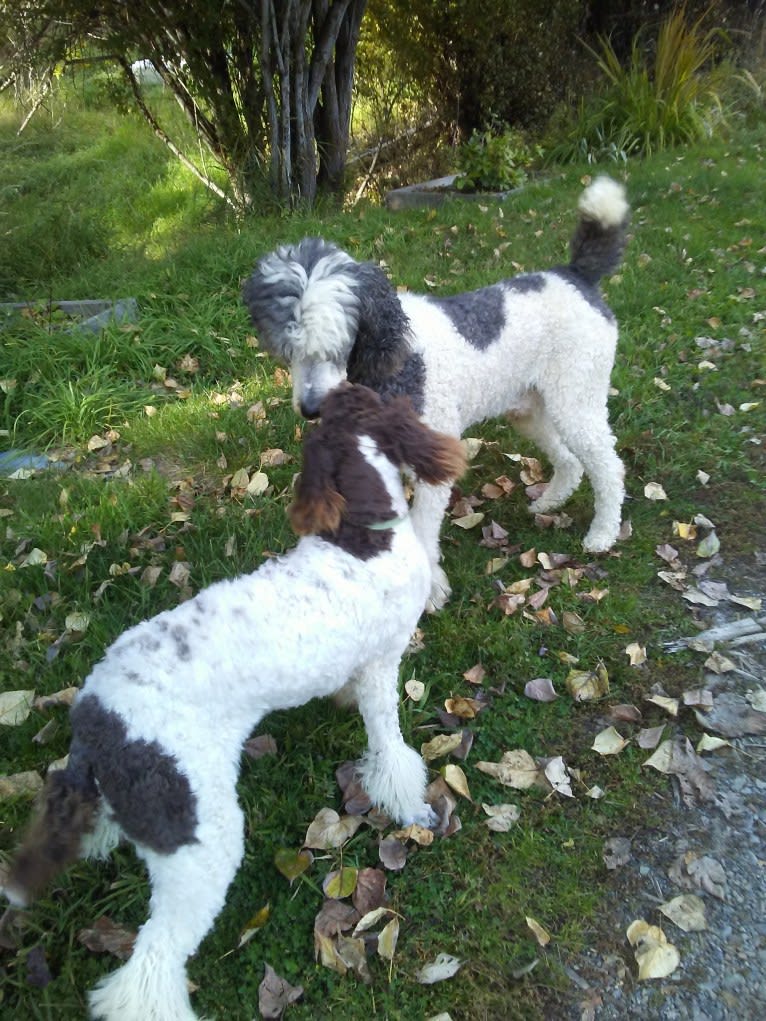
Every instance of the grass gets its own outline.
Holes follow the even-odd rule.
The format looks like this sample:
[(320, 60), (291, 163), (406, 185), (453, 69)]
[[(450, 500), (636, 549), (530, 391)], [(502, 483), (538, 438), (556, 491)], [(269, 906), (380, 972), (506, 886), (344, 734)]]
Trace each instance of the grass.
[[(324, 702), (269, 717), (261, 729), (276, 737), (278, 756), (243, 763), (240, 793), (248, 824), (247, 852), (222, 914), (190, 966), (198, 1011), (232, 1021), (255, 1016), (264, 960), (306, 992), (288, 1017), (423, 1019), (447, 1010), (454, 1020), (561, 1017), (571, 994), (561, 964), (592, 939), (600, 895), (609, 880), (600, 856), (604, 838), (656, 822), (666, 782), (640, 768), (645, 755), (634, 745), (609, 760), (589, 750), (605, 706), (574, 705), (565, 695), (549, 706), (524, 698), (525, 681), (549, 675), (560, 692), (568, 669), (555, 655), (566, 651), (588, 669), (602, 659), (612, 678), (609, 703), (640, 701), (652, 683), (675, 694), (699, 680), (692, 660), (663, 654), (663, 640), (690, 627), (688, 609), (657, 578), (656, 544), (672, 540), (672, 523), (702, 511), (716, 522), (724, 551), (746, 556), (762, 543), (763, 497), (763, 409), (737, 410), (762, 399), (764, 310), (756, 294), (766, 216), (762, 195), (764, 152), (756, 135), (629, 162), (622, 171), (633, 208), (632, 238), (623, 268), (605, 287), (622, 329), (610, 415), (625, 464), (633, 537), (598, 564), (608, 596), (596, 604), (581, 601), (584, 586), (553, 588), (549, 602), (560, 620), (565, 609), (581, 614), (586, 626), (580, 635), (490, 608), (495, 591), (478, 534), (444, 526), (445, 563), (456, 593), (444, 612), (423, 620), (424, 649), (403, 662), (402, 680), (415, 676), (427, 685), (422, 703), (402, 702), (404, 735), (417, 747), (440, 730), (435, 710), (453, 693), (472, 694), (461, 674), (480, 661), (493, 704), (471, 723), (475, 744), (465, 767), (474, 802), (460, 801), (461, 832), (413, 854), (402, 872), (387, 876), (391, 904), (403, 917), (393, 969), (371, 959), (371, 987), (315, 964), (312, 931), (323, 877), (341, 858), (328, 853), (290, 887), (272, 864), (277, 848), (299, 848), (308, 823), (321, 807), (340, 805), (333, 770), (362, 749), (363, 730), (359, 719)], [(129, 625), (179, 601), (169, 571), (175, 561), (190, 564), (192, 589), (247, 569), (293, 543), (284, 513), (301, 453), (285, 377), (253, 347), (237, 287), (256, 257), (278, 243), (321, 232), (363, 258), (384, 259), (397, 283), (445, 295), (565, 259), (583, 167), (557, 171), (501, 205), (453, 204), (440, 210), (392, 214), (372, 206), (330, 216), (264, 217), (238, 226), (219, 216), (132, 122), (80, 111), (76, 138), (62, 124), (33, 122), (18, 143), (8, 111), (0, 119), (6, 164), (17, 182), (35, 170), (5, 212), (3, 270), (9, 296), (38, 299), (137, 296), (141, 310), (139, 322), (95, 337), (48, 329), (44, 321), (11, 322), (0, 335), (3, 353), (2, 427), (8, 446), (55, 451), (71, 468), (25, 480), (1, 480), (0, 614), (9, 640), (0, 651), (0, 685), (49, 693), (80, 682), (108, 644)], [(24, 917), (18, 948), (2, 950), (0, 1009), (9, 1016), (64, 1021), (84, 1015), (84, 991), (116, 962), (85, 950), (76, 935), (103, 913), (133, 929), (146, 918), (147, 894), (142, 868), (130, 851), (122, 849), (103, 865), (77, 864)], [(602, 800), (547, 798), (543, 792), (509, 792), (474, 767), (512, 747), (564, 759), (607, 792)], [(509, 498), (487, 502), (482, 509), (509, 530), (513, 545), (578, 555), (591, 512), (590, 494), (584, 486), (565, 508), (575, 521), (567, 531), (542, 532), (533, 525), (520, 484)], [(59, 707), (3, 730), (0, 774), (44, 769), (68, 749), (66, 711)], [(486, 441), (460, 488), (468, 495), (503, 473), (518, 480), (518, 467), (505, 453), (535, 454), (499, 421), (472, 430)], [(225, 482), (240, 467), (258, 468), (264, 450), (288, 451), (291, 462), (266, 469), (271, 485), (265, 496), (235, 500)], [(0, 801), (0, 855), (9, 855), (30, 809), (29, 798)], [(416, 969), (445, 950), (466, 961), (456, 979), (429, 987), (413, 981)], [(509, 834), (489, 833), (481, 802), (520, 804), (521, 820)], [(343, 849), (343, 864), (376, 865), (376, 836), (364, 826)], [(29, 982), (30, 953), (40, 946), (53, 979), (40, 989)], [(270, 920), (245, 947), (236, 949), (241, 929), (268, 902)], [(624, 649), (633, 640), (647, 645), (649, 667), (630, 668)], [(547, 949), (538, 948), (525, 923), (531, 915), (554, 935)], [(60, 641), (73, 611), (90, 615), (86, 632)], [(512, 556), (498, 576), (507, 584), (531, 574)], [(647, 481), (661, 482), (670, 499), (658, 505), (642, 496)], [(51, 717), (60, 725), (47, 745), (31, 740)], [(21, 566), (33, 547), (46, 552), (47, 566)], [(154, 588), (142, 581), (146, 567), (162, 568)], [(647, 708), (645, 726), (663, 722), (661, 709)], [(258, 401), (267, 417), (250, 422), (246, 411)], [(86, 448), (93, 434), (110, 440), (100, 451)], [(697, 337), (711, 337), (717, 345), (702, 350)]]

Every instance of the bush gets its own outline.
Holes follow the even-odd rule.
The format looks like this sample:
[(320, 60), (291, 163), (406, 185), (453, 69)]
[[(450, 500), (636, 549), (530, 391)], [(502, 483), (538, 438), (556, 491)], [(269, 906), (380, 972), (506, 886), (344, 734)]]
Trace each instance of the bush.
[(502, 134), (495, 134), (490, 130), (475, 132), (459, 149), (458, 156), (459, 176), (454, 184), (460, 191), (501, 191), (520, 187), (527, 179), (527, 167), (542, 156), (542, 149), (528, 145), (521, 132), (507, 128)]
[(552, 147), (551, 156), (555, 161), (571, 161), (585, 158), (592, 162), (608, 157), (621, 160), (630, 155), (645, 155), (710, 136), (724, 116), (719, 91), (727, 75), (726, 66), (719, 63), (720, 53), (727, 40), (725, 34), (718, 28), (704, 29), (702, 16), (690, 24), (683, 4), (661, 23), (656, 42), (647, 39), (643, 30), (634, 37), (627, 63), (623, 66), (609, 38), (600, 36), (597, 50), (587, 46), (605, 80), (605, 89), (588, 103), (581, 104), (576, 119), (559, 143)]

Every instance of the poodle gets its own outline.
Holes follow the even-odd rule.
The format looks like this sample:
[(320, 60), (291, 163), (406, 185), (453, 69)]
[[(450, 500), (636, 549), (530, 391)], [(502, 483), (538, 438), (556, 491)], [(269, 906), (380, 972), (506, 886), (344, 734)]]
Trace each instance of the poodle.
[[(579, 221), (572, 238), (569, 264), (540, 272), (525, 273), (475, 291), (444, 297), (397, 292), (379, 266), (359, 262), (331, 243), (312, 237), (262, 257), (243, 286), (243, 297), (264, 350), (291, 367), (294, 409), (308, 418), (317, 416), (323, 396), (343, 379), (373, 387), (385, 398), (405, 393), (428, 425), (456, 437), (477, 421), (504, 414), (549, 457), (554, 471), (546, 490), (529, 508), (535, 513), (556, 510), (577, 489), (584, 471), (592, 483), (596, 510), (583, 544), (587, 552), (608, 552), (618, 537), (624, 493), (623, 470), (608, 421), (607, 398), (618, 333), (614, 316), (601, 297), (598, 281), (620, 265), (630, 211), (621, 184), (601, 176), (587, 187), (579, 200)], [(448, 486), (417, 485), (412, 512), (413, 524), (430, 557), (432, 579), (429, 609), (439, 608), (449, 596), (449, 583), (439, 564), (439, 531), (449, 497)]]
[(148, 866), (152, 892), (149, 918), (139, 931), (131, 959), (88, 994), (92, 1016), (110, 1021), (189, 1021), (194, 1018), (184, 966), (214, 922), (243, 855), (244, 825), (235, 790), (242, 742), (266, 713), (339, 692), (359, 705), (369, 746), (359, 765), (359, 776), (370, 798), (398, 821), (434, 825), (435, 817), (424, 799), (427, 775), (423, 759), (403, 741), (398, 718), (398, 667), (426, 599), (430, 578), (428, 559), (412, 528), (400, 468), (405, 466), (429, 484), (446, 483), (465, 468), (462, 444), (425, 426), (404, 398), (385, 404), (373, 390), (345, 383), (324, 399), (320, 424), (309, 431), (304, 445), (303, 468), (289, 516), (301, 539), (292, 551), (251, 574), (213, 584), (193, 598), (124, 632), (90, 673), (71, 710), (72, 740), (66, 768), (50, 774), (39, 811), (12, 865), (3, 890), (14, 905), (25, 905), (63, 868), (82, 854), (104, 856), (125, 835)]

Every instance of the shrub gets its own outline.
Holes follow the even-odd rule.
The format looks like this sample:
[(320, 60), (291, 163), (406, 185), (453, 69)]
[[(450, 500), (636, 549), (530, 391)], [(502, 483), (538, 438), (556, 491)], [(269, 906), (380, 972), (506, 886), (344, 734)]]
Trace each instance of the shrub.
[(460, 173), (454, 185), (461, 191), (499, 191), (520, 187), (527, 179), (527, 168), (543, 154), (538, 146), (530, 146), (520, 132), (512, 129), (507, 129), (498, 135), (489, 130), (474, 132), (458, 151), (458, 164)]
[(593, 161), (606, 157), (621, 159), (634, 154), (646, 155), (709, 136), (724, 117), (719, 91), (727, 71), (718, 61), (726, 36), (719, 28), (704, 29), (704, 15), (689, 23), (685, 8), (682, 4), (662, 22), (654, 45), (641, 30), (634, 37), (626, 66), (622, 64), (609, 38), (600, 36), (597, 50), (586, 45), (606, 81), (604, 90), (588, 103), (581, 105), (576, 118), (561, 142), (552, 147), (551, 157), (559, 161), (586, 159)]

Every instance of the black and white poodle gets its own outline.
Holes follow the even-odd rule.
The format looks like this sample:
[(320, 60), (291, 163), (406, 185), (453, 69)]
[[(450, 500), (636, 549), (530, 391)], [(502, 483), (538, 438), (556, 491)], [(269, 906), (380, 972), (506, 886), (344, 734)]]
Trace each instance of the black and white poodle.
[(191, 1021), (196, 1017), (189, 1000), (185, 963), (215, 921), (244, 852), (244, 823), (236, 792), (242, 743), (265, 714), (336, 693), (358, 705), (367, 730), (368, 748), (359, 765), (360, 778), (370, 798), (401, 823), (433, 824), (435, 817), (425, 801), (426, 769), (421, 756), (404, 742), (398, 720), (398, 668), (430, 589), (430, 566), (409, 517), (400, 469), (405, 466), (429, 484), (444, 483), (460, 474), (465, 462), (460, 442), (425, 426), (405, 399), (384, 404), (374, 391), (345, 383), (323, 401), (321, 424), (308, 433), (291, 521), (302, 539), (284, 558), (268, 561), (252, 574), (212, 584), (190, 600), (124, 632), (87, 677), (70, 713), (73, 734), (67, 767), (50, 775), (39, 814), (6, 877), (2, 890), (15, 905), (26, 905), (61, 868), (81, 855), (104, 856), (124, 835), (148, 866), (152, 888), (150, 918), (140, 929), (130, 961), (100, 982), (89, 997), (91, 1016), (109, 1021)]
[[(506, 413), (520, 432), (534, 441), (550, 459), (554, 473), (544, 493), (530, 506), (533, 513), (555, 510), (575, 491), (585, 471), (594, 489), (595, 513), (583, 545), (590, 552), (608, 551), (618, 538), (624, 493), (623, 470), (608, 421), (607, 398), (618, 333), (615, 317), (600, 295), (599, 280), (620, 265), (630, 211), (621, 185), (602, 176), (586, 188), (579, 201), (579, 221), (572, 239), (569, 265), (523, 274), (481, 289), (445, 298), (396, 291), (380, 268), (371, 263), (360, 263), (334, 245), (313, 237), (262, 257), (243, 287), (243, 297), (264, 350), (291, 367), (294, 408), (308, 418), (317, 417), (323, 397), (345, 379), (374, 388), (385, 398), (405, 393), (428, 425), (455, 436), (480, 420)], [(430, 608), (439, 608), (449, 596), (449, 583), (439, 564), (439, 530), (449, 495), (449, 487), (417, 484), (411, 518), (430, 558), (432, 579)]]

